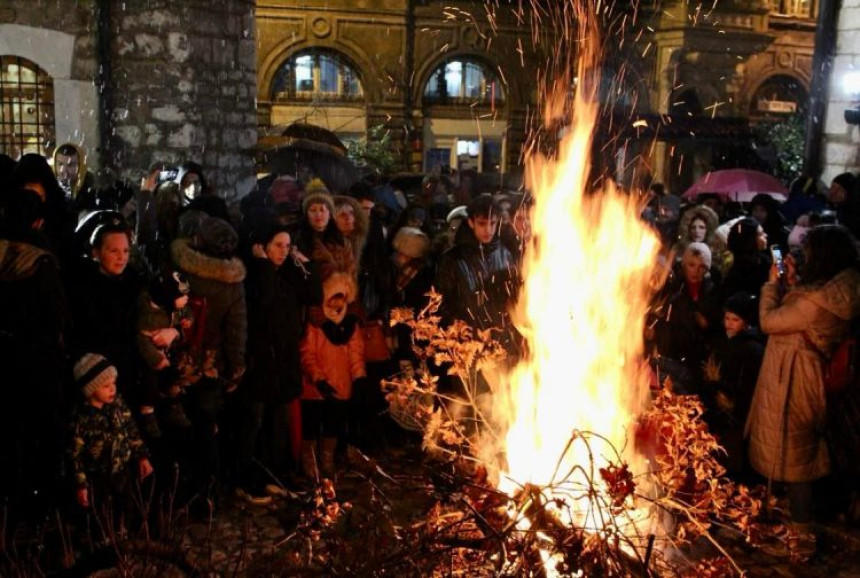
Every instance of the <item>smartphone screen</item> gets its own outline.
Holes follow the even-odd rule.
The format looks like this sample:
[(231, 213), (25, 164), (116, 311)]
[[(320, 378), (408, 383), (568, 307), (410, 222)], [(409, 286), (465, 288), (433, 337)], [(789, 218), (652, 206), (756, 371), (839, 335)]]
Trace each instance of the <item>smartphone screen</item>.
[(778, 272), (781, 276), (785, 273), (785, 269), (781, 249), (775, 245), (771, 247), (771, 253), (773, 262), (777, 267)]

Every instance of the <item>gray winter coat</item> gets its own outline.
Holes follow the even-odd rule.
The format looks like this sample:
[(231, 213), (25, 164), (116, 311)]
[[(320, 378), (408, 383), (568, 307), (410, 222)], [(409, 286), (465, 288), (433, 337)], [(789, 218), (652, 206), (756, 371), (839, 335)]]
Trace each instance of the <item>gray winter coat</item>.
[(750, 461), (755, 470), (772, 480), (786, 482), (802, 482), (815, 480), (828, 474), (830, 467), (824, 435), (826, 409), (823, 376), (825, 357), (830, 355), (849, 331), (850, 321), (860, 310), (860, 273), (849, 268), (823, 285), (815, 287), (800, 287), (784, 295), (778, 284), (768, 282), (762, 288), (760, 308), (761, 329), (769, 336), (746, 427)]

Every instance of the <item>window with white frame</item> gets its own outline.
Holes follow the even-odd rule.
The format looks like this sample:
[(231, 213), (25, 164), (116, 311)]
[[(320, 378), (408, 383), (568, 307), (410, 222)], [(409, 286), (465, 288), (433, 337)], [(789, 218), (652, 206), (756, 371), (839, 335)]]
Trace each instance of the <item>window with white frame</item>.
[(499, 79), (493, 70), (477, 61), (465, 59), (447, 61), (438, 67), (431, 75), (425, 86), (424, 93), (424, 98), (426, 102), (444, 104), (472, 103), (487, 104), (496, 104), (504, 102), (504, 96)]
[(363, 91), (359, 75), (351, 64), (344, 58), (336, 53), (319, 50), (306, 50), (294, 55), (281, 65), (275, 76), (272, 85), (271, 97), (274, 102), (315, 100), (330, 101), (348, 101), (357, 100), (363, 97)]

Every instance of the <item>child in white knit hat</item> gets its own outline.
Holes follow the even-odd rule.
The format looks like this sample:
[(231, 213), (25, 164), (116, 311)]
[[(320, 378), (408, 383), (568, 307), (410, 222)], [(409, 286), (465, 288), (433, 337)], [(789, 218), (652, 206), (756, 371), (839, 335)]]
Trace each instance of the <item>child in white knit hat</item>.
[(152, 474), (153, 468), (148, 458), (148, 451), (140, 436), (130, 410), (116, 390), (117, 369), (101, 355), (88, 352), (74, 366), (75, 384), (86, 399), (75, 408), (71, 421), (71, 443), (69, 449), (69, 459), (76, 486), (76, 500), (81, 507), (87, 508), (96, 501), (101, 505), (114, 497), (128, 504), (135, 477), (141, 480)]

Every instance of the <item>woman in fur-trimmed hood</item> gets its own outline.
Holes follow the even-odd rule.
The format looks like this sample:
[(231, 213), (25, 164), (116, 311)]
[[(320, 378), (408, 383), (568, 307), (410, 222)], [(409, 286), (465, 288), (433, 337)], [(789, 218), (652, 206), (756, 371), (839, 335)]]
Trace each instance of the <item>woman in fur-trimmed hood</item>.
[(171, 245), (171, 257), (177, 268), (187, 275), (190, 284), (192, 296), (206, 298), (206, 311), (202, 346), (205, 351), (214, 351), (216, 355), (216, 365), (221, 376), (235, 381), (244, 373), (247, 333), (247, 314), (244, 284), (246, 269), (241, 260), (234, 255), (239, 237), (228, 222), (217, 218), (208, 218), (202, 222), (193, 239), (176, 238)]
[(713, 251), (716, 240), (715, 235), (716, 230), (719, 225), (719, 219), (717, 213), (705, 205), (697, 205), (685, 210), (679, 222), (676, 250), (677, 255), (682, 255), (688, 244), (692, 242), (704, 242)]

